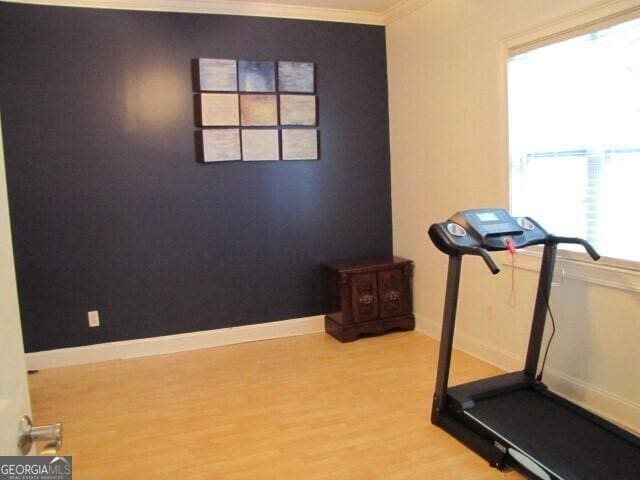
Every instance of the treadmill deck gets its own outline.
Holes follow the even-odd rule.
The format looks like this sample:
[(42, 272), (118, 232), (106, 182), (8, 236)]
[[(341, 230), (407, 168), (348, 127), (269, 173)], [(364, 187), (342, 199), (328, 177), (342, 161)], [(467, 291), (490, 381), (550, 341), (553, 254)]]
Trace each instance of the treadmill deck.
[(474, 407), (464, 413), (481, 424), (544, 466), (558, 477), (565, 480), (640, 480), (640, 447), (579, 414), (562, 406), (553, 399), (530, 388), (526, 388), (505, 394), (477, 401)]

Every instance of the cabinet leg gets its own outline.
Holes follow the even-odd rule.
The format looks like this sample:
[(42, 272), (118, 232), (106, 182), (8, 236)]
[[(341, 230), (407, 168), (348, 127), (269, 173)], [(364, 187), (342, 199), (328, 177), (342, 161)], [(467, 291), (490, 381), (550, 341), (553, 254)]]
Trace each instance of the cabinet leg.
[(332, 336), (338, 340), (343, 343), (351, 342), (357, 339), (360, 334), (359, 332), (351, 329), (347, 329), (343, 328), (343, 326), (329, 318), (325, 316), (325, 331)]

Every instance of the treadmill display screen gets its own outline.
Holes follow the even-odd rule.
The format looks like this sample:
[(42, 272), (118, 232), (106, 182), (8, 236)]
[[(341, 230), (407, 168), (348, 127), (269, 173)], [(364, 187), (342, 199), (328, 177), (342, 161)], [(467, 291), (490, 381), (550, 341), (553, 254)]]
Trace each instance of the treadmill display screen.
[[(469, 210), (459, 212), (468, 223), (468, 227), (461, 222), (461, 225), (476, 232), (485, 240), (490, 237), (497, 237), (519, 235), (523, 234), (523, 229), (518, 225), (513, 217), (504, 209), (490, 209)], [(499, 242), (491, 247), (502, 247), (503, 243)]]
[(487, 222), (498, 221), (499, 219), (497, 215), (493, 212), (482, 212), (476, 214), (479, 220), (483, 222)]

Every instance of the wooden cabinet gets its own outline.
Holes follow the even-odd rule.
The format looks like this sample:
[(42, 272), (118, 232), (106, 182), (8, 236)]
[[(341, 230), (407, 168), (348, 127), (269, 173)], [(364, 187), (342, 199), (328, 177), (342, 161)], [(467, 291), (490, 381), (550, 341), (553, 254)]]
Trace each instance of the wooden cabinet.
[(336, 262), (324, 265), (325, 289), (325, 308), (328, 313), (325, 318), (325, 331), (342, 342), (352, 341), (362, 335), (378, 335), (394, 329), (411, 330), (416, 326), (412, 310), (412, 284), (413, 262), (397, 257), (377, 257)]

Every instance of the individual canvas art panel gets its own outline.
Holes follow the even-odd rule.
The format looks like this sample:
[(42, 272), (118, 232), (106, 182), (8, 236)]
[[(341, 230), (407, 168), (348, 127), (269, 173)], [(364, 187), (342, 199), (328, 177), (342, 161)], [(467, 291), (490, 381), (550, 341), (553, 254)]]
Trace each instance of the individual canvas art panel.
[(284, 129), (282, 132), (282, 160), (314, 160), (318, 159), (318, 141), (317, 130), (311, 129)]
[(278, 130), (274, 129), (244, 129), (242, 132), (242, 152), (243, 160), (248, 161), (275, 160), (279, 160), (279, 153)]
[(241, 126), (273, 126), (277, 125), (277, 104), (276, 95), (254, 94), (244, 94), (240, 96)]
[(278, 89), (280, 92), (303, 93), (315, 93), (315, 85), (314, 64), (305, 62), (278, 62)]
[(197, 96), (196, 104), (197, 110), (197, 117), (201, 126), (239, 126), (239, 115), (238, 94), (213, 94), (205, 93)]
[(239, 129), (208, 129), (201, 132), (202, 150), (202, 161), (207, 162), (217, 162), (241, 160), (240, 139), (240, 134)]
[(244, 61), (242, 60), (238, 62), (239, 76), (239, 91), (244, 92), (275, 92), (275, 66), (274, 62)]
[(315, 126), (317, 122), (317, 116), (316, 97), (312, 95), (280, 95), (280, 124), (286, 126), (290, 125), (311, 126)]
[(197, 69), (196, 78), (199, 91), (204, 91), (233, 92), (237, 91), (238, 86), (237, 81), (237, 64), (236, 60), (199, 58), (196, 65)]

